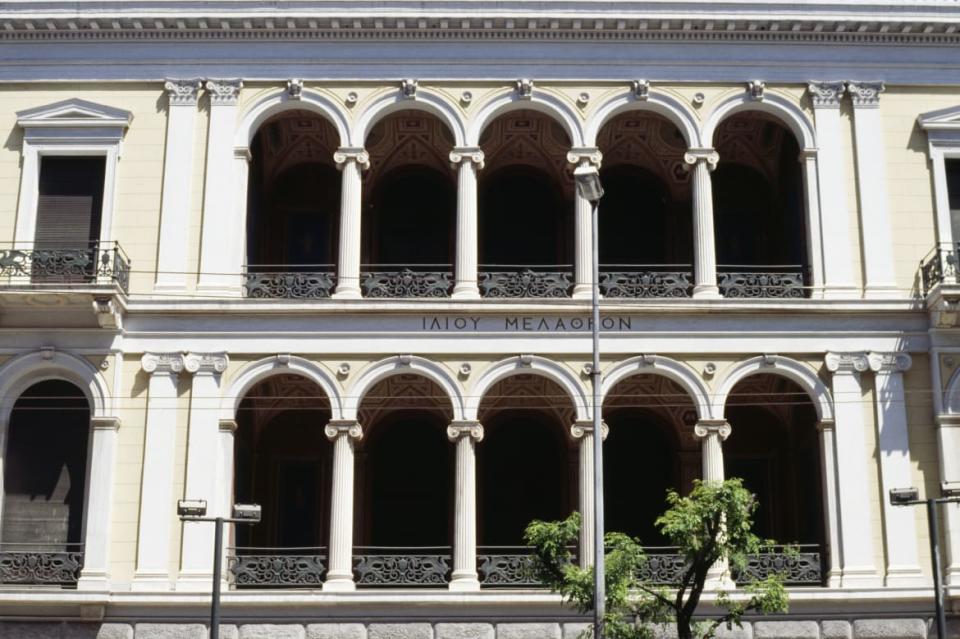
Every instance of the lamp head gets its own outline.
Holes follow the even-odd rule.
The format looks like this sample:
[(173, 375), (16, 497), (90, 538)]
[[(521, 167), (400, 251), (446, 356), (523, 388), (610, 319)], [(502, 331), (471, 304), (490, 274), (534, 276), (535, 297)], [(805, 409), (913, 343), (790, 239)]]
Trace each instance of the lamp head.
[(240, 520), (251, 523), (258, 523), (261, 519), (261, 506), (258, 504), (235, 504), (232, 509), (232, 518), (236, 520)]
[(584, 164), (577, 167), (574, 171), (574, 178), (578, 192), (581, 196), (592, 204), (597, 204), (602, 197), (604, 193), (600, 180), (598, 170), (593, 166), (588, 164)]
[(941, 484), (941, 496), (947, 498), (955, 498), (960, 497), (960, 482), (954, 481), (943, 481)]
[(890, 489), (889, 493), (890, 503), (893, 505), (907, 505), (919, 500), (919, 492), (917, 488), (912, 487), (908, 488), (898, 488)]
[(207, 507), (207, 502), (204, 500), (179, 500), (177, 504), (177, 514), (182, 518), (190, 518), (203, 517), (206, 515)]

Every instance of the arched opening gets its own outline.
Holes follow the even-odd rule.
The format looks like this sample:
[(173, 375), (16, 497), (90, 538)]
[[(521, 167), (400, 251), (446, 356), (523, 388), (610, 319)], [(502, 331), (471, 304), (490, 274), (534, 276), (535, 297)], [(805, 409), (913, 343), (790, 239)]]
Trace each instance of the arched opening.
[(565, 518), (578, 508), (575, 497), (578, 474), (576, 450), (568, 435), (575, 418), (575, 410), (567, 393), (555, 382), (539, 375), (523, 373), (510, 376), (492, 386), (481, 401), (479, 416), (484, 428), (484, 439), (477, 447), (478, 509), (478, 538), (481, 583), (488, 585), (521, 585), (515, 580), (524, 578), (509, 571), (517, 562), (502, 561), (504, 557), (522, 556), (529, 551), (523, 547), (524, 530), (533, 519), (556, 520)]
[(601, 177), (604, 190), (599, 227), (600, 277), (601, 292), (608, 297), (689, 297), (692, 291), (692, 223), (690, 174), (685, 168), (683, 158), (687, 145), (681, 131), (667, 119), (653, 113), (631, 112), (620, 115), (603, 126), (596, 142), (603, 154)]
[(236, 586), (319, 586), (323, 581), (329, 521), (332, 446), (323, 432), (331, 417), (329, 401), (321, 387), (311, 380), (295, 374), (278, 374), (267, 378), (253, 386), (241, 401), (236, 417), (234, 503), (257, 503), (262, 505), (262, 521), (254, 526), (236, 526), (236, 543), (230, 568)]
[(406, 109), (379, 120), (366, 138), (366, 148), (370, 156), (370, 168), (365, 178), (362, 230), (363, 241), (361, 282), (364, 295), (370, 297), (448, 297), (451, 288), (456, 222), (456, 184), (448, 156), (455, 143), (447, 125), (430, 113)]
[(453, 418), (451, 400), (436, 383), (421, 375), (404, 373), (390, 376), (379, 382), (364, 395), (358, 414), (366, 434), (357, 451), (358, 479), (357, 490), (360, 518), (358, 522), (355, 575), (357, 586), (445, 586), (449, 576), (452, 528), (453, 447), (447, 439), (446, 430)]
[(816, 410), (806, 392), (791, 380), (773, 374), (756, 374), (743, 379), (730, 391), (725, 412), (732, 431), (723, 448), (726, 477), (741, 477), (748, 489), (756, 495), (759, 505), (755, 515), (755, 531), (761, 538), (774, 539), (779, 543), (800, 545), (801, 554), (798, 564), (787, 566), (789, 579), (795, 583), (821, 584), (823, 572), (821, 566), (826, 565), (825, 526), (820, 448)]
[(804, 297), (809, 278), (803, 181), (799, 159), (800, 149), (794, 136), (783, 124), (765, 113), (751, 111), (733, 115), (718, 126), (714, 141), (721, 160), (712, 176), (717, 259), (721, 293), (728, 297)]
[(479, 262), (481, 295), (488, 297), (564, 297), (569, 295), (572, 283), (573, 229), (573, 188), (572, 173), (566, 158), (571, 145), (569, 137), (560, 124), (548, 117), (533, 111), (521, 110), (508, 113), (492, 121), (483, 132), (480, 143), (485, 155), (486, 168), (480, 173), (478, 198)]
[(75, 585), (82, 565), (85, 494), (90, 424), (90, 406), (83, 392), (72, 383), (61, 380), (47, 380), (32, 385), (17, 398), (10, 415), (6, 448), (3, 460), (3, 498), (0, 537), (0, 583)]
[(604, 491), (606, 528), (639, 538), (646, 547), (663, 547), (667, 542), (655, 525), (655, 521), (667, 509), (666, 494), (670, 489), (686, 494), (701, 471), (700, 448), (693, 431), (697, 418), (697, 413), (690, 397), (677, 383), (661, 375), (639, 374), (625, 378), (611, 388), (604, 401), (604, 420), (610, 430), (604, 446)]
[(247, 229), (247, 264), (245, 268), (245, 294), (251, 297), (317, 298), (329, 296), (334, 284), (338, 249), (341, 179), (333, 159), (338, 143), (338, 135), (333, 125), (323, 118), (308, 111), (294, 110), (284, 112), (266, 121), (257, 132), (252, 141), (248, 186)]

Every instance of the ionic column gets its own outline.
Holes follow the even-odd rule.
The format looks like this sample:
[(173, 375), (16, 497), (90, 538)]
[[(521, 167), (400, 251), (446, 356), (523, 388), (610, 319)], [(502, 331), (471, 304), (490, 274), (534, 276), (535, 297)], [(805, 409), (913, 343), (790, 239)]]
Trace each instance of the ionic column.
[(476, 299), (480, 298), (478, 286), (478, 230), (477, 207), (477, 172), (484, 167), (484, 152), (478, 147), (463, 147), (454, 149), (449, 156), (450, 162), (458, 171), (457, 212), (455, 272), (456, 282), (452, 297), (463, 299)]
[[(592, 273), (592, 204), (580, 195), (579, 190), (574, 188), (575, 210), (575, 246), (573, 298), (591, 299), (592, 295), (593, 280)], [(602, 159), (602, 155), (599, 149), (591, 147), (573, 148), (567, 155), (567, 161), (575, 166), (587, 166), (592, 165), (599, 170)]]
[(186, 286), (187, 256), (187, 239), (192, 189), (195, 125), (197, 110), (197, 96), (202, 83), (199, 79), (186, 80), (167, 80), (164, 86), (168, 99), (167, 120), (159, 242), (155, 291), (183, 291)]
[(236, 182), (234, 144), (237, 108), (242, 81), (237, 79), (225, 80), (208, 80), (205, 85), (206, 93), (210, 99), (210, 110), (207, 143), (200, 265), (199, 290), (204, 292), (239, 294), (243, 247), (234, 241), (236, 230), (245, 224), (245, 220), (235, 218), (235, 202), (246, 199), (246, 191), (240, 193)]
[(838, 588), (841, 584), (842, 549), (840, 539), (836, 475), (835, 424), (834, 420), (821, 420), (816, 426), (820, 436), (821, 470), (821, 477), (823, 489), (823, 507), (827, 525), (828, 547), (827, 586), (833, 588)]
[(860, 374), (868, 370), (869, 363), (865, 352), (837, 353), (829, 352), (825, 358), (826, 367), (832, 374), (832, 386), (835, 411), (835, 441), (841, 557), (841, 587), (876, 587), (882, 585), (875, 563), (873, 539), (874, 525), (870, 506), (872, 497), (865, 479), (871, 471), (866, 440), (866, 424), (862, 407), (863, 395)]
[(184, 367), (183, 356), (179, 353), (145, 353), (141, 360), (142, 369), (149, 375), (143, 468), (141, 488), (137, 551), (137, 563), (132, 586), (133, 590), (168, 590), (170, 586), (169, 566), (170, 562), (171, 528), (176, 516), (176, 500), (173, 494), (175, 442), (178, 417), (177, 402), (177, 377)]
[[(218, 465), (220, 454), (219, 403), (221, 374), (226, 370), (228, 359), (226, 353), (189, 353), (184, 358), (184, 368), (193, 375), (190, 402), (185, 485), (183, 499), (204, 499), (208, 504), (207, 516), (229, 516), (222, 505), (222, 492), (218, 484)], [(213, 552), (214, 548), (213, 539), (208, 526), (188, 524), (182, 526), (181, 570), (177, 582), (177, 590), (209, 591), (211, 585)]]
[(476, 478), (475, 443), (482, 441), (484, 432), (482, 425), (475, 421), (455, 422), (448, 426), (447, 433), (448, 437), (456, 446), (455, 521), (454, 519), (453, 568), (449, 589), (457, 591), (477, 591), (480, 587), (477, 571), (476, 522)]
[(109, 562), (111, 511), (112, 506), (117, 434), (120, 423), (118, 419), (113, 417), (91, 418), (92, 440), (90, 446), (90, 462), (86, 519), (84, 534), (84, 547), (83, 566), (77, 586), (79, 590), (109, 591)]
[(703, 481), (724, 482), (725, 476), (722, 442), (728, 438), (732, 431), (730, 425), (724, 420), (699, 420), (695, 426), (694, 431), (697, 437), (702, 439), (702, 475)]
[(897, 290), (894, 271), (893, 250), (887, 188), (884, 135), (879, 107), (879, 97), (884, 88), (883, 82), (849, 82), (848, 89), (853, 106), (853, 111), (858, 198), (860, 205), (861, 233), (865, 280), (864, 297), (869, 298), (903, 297)]
[(693, 296), (697, 298), (720, 298), (717, 282), (717, 269), (713, 209), (711, 173), (716, 167), (719, 157), (715, 150), (706, 148), (688, 150), (684, 157), (685, 166), (692, 171), (694, 255), (694, 283)]
[(362, 438), (362, 427), (355, 420), (333, 420), (325, 426), (324, 432), (333, 443), (333, 463), (329, 555), (329, 567), (323, 589), (333, 591), (350, 591), (355, 589), (352, 564), (354, 503), (354, 441)]
[(362, 190), (361, 171), (369, 168), (369, 156), (363, 148), (343, 147), (334, 152), (334, 159), (342, 175), (340, 234), (337, 285), (334, 297), (341, 298), (361, 298), (360, 279), (361, 230), (361, 194)]
[[(954, 487), (960, 484), (960, 414), (939, 414), (937, 418), (937, 440), (938, 446), (940, 478)], [(947, 586), (960, 588), (960, 508), (951, 505), (940, 509), (943, 522), (945, 545), (943, 557), (945, 565), (944, 581)]]
[(908, 371), (913, 361), (907, 353), (880, 353), (871, 352), (868, 356), (869, 368), (875, 372), (876, 393), (875, 398), (881, 477), (881, 500), (885, 523), (884, 532), (887, 553), (886, 586), (922, 586), (925, 581), (921, 571), (917, 545), (917, 531), (915, 521), (915, 513), (912, 509), (892, 506), (887, 497), (891, 488), (901, 488), (913, 485), (903, 378), (903, 372)]
[(849, 298), (856, 295), (853, 274), (854, 263), (850, 230), (850, 214), (848, 203), (840, 108), (840, 103), (845, 90), (843, 82), (813, 82), (807, 85), (815, 116), (818, 148), (816, 159), (816, 171), (812, 170), (810, 154), (804, 161), (804, 181), (807, 186), (806, 197), (808, 208), (815, 200), (820, 206), (821, 231), (820, 238), (823, 247), (813, 247), (822, 254), (823, 266), (823, 298)]
[[(593, 448), (595, 444), (592, 420), (582, 420), (574, 423), (570, 429), (571, 436), (580, 442), (579, 447), (579, 511), (581, 515), (579, 561), (581, 568), (588, 568), (593, 565), (595, 540), (594, 471)], [(609, 431), (605, 423), (602, 427), (602, 436), (605, 441)]]

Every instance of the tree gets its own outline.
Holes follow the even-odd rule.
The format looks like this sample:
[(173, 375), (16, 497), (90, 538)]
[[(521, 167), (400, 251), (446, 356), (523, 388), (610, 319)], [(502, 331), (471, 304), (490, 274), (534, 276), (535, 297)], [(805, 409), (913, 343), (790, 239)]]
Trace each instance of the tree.
[[(604, 621), (605, 637), (609, 639), (650, 639), (653, 624), (675, 622), (679, 639), (710, 639), (721, 625), (741, 625), (741, 617), (748, 612), (770, 613), (787, 612), (788, 602), (783, 575), (777, 574), (746, 584), (744, 597), (733, 597), (725, 590), (720, 591), (714, 604), (723, 611), (707, 621), (694, 622), (710, 569), (715, 566), (726, 566), (727, 570), (742, 571), (749, 557), (774, 544), (773, 540), (763, 540), (753, 533), (753, 515), (758, 505), (754, 495), (744, 488), (741, 480), (733, 478), (722, 482), (696, 482), (689, 496), (683, 497), (671, 490), (667, 496), (668, 510), (656, 520), (656, 525), (684, 559), (684, 571), (678, 583), (669, 587), (643, 582), (638, 576), (647, 559), (639, 541), (621, 533), (612, 532), (605, 535), (605, 555), (606, 613)], [(578, 538), (581, 521), (579, 513), (559, 522), (534, 521), (526, 528), (525, 539), (535, 550), (533, 569), (540, 580), (583, 613), (593, 610), (593, 568), (583, 569), (574, 563), (571, 548)]]

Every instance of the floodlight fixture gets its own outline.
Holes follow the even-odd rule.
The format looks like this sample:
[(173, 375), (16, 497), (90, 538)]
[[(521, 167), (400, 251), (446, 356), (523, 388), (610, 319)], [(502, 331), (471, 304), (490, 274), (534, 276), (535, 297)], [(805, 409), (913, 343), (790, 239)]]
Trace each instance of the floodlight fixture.
[(919, 501), (919, 493), (918, 489), (914, 487), (908, 488), (896, 488), (890, 489), (889, 493), (890, 503), (895, 506), (910, 505)]
[(960, 498), (960, 482), (956, 481), (943, 481), (941, 484), (941, 494), (943, 498), (951, 499), (952, 498)]
[(578, 192), (584, 199), (595, 205), (600, 201), (604, 193), (600, 180), (597, 168), (588, 164), (584, 164), (574, 169), (574, 177)]
[(207, 510), (207, 504), (206, 500), (194, 500), (184, 499), (177, 502), (177, 514), (182, 518), (194, 518), (205, 517)]
[(246, 523), (256, 523), (260, 521), (262, 512), (261, 506), (258, 504), (234, 504), (232, 510), (232, 519), (242, 521)]

